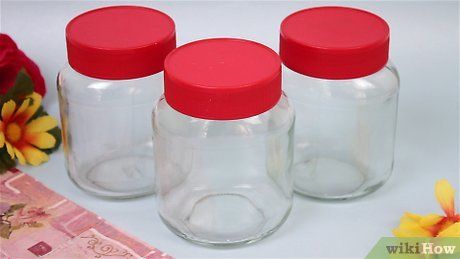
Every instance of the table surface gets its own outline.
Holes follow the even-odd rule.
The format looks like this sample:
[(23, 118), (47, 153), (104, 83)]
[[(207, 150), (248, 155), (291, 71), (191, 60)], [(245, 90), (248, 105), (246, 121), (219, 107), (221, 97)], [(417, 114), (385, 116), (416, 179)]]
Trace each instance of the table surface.
[[(156, 202), (154, 196), (134, 200), (116, 201), (101, 200), (83, 192), (72, 184), (65, 170), (62, 149), (53, 155), (49, 162), (39, 167), (19, 167), (24, 171), (37, 178), (52, 189), (105, 218), (129, 233), (172, 255), (181, 258), (225, 257), (230, 258), (248, 257), (349, 258), (364, 257), (382, 236), (392, 236), (391, 230), (398, 225), (400, 216), (406, 211), (417, 213), (442, 213), (435, 199), (433, 187), (436, 180), (446, 178), (457, 187), (459, 186), (458, 161), (458, 125), (459, 26), (458, 22), (459, 4), (455, 2), (299, 2), (256, 1), (248, 2), (236, 1), (226, 2), (210, 1), (194, 2), (190, 1), (156, 2), (134, 2), (156, 8), (170, 14), (176, 22), (179, 44), (202, 38), (224, 36), (241, 37), (259, 41), (277, 50), (279, 24), (284, 17), (296, 10), (313, 6), (338, 4), (363, 8), (375, 12), (387, 20), (391, 28), (391, 58), (398, 68), (401, 76), (401, 84), (394, 172), (387, 184), (376, 192), (361, 199), (343, 202), (320, 202), (296, 196), (291, 214), (283, 226), (270, 237), (251, 245), (229, 249), (211, 249), (191, 244), (174, 235), (164, 226), (156, 212)], [(71, 18), (84, 11), (97, 7), (130, 2), (88, 1), (1, 1), (1, 31), (13, 37), (21, 48), (40, 66), (48, 87), (48, 93), (44, 101), (45, 108), (54, 116), (59, 117), (55, 86), (56, 74), (66, 61), (64, 30), (66, 24)]]

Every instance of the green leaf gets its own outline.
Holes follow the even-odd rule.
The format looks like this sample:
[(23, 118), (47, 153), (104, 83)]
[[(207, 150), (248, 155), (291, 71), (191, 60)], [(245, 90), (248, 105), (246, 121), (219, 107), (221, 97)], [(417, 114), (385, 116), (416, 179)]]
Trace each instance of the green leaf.
[(2, 108), (3, 104), (9, 100), (13, 100), (17, 103), (19, 103), (23, 100), (25, 96), (32, 94), (34, 90), (34, 86), (32, 81), (30, 77), (23, 68), (18, 73), (14, 86), (8, 90), (6, 94), (2, 96), (0, 96), (0, 104)]
[(10, 156), (7, 152), (6, 147), (5, 145), (4, 147), (0, 149), (0, 175), (5, 173), (7, 170), (16, 166), (16, 162), (13, 158), (12, 160)]
[(16, 78), (15, 84), (12, 91), (13, 91), (14, 95), (23, 98), (28, 95), (32, 94), (34, 90), (34, 85), (32, 80), (25, 70), (21, 69), (18, 74)]

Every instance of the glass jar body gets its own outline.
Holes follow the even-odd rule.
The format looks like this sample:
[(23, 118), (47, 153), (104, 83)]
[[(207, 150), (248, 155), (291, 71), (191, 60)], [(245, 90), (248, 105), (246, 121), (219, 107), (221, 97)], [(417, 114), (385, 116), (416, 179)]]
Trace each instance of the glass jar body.
[(399, 85), (399, 77), (396, 69), (389, 62), (383, 69), (371, 75), (361, 78), (342, 80), (331, 80), (312, 78), (295, 72), (284, 66), (284, 80), (283, 84), (296, 110), (296, 127), (293, 171), (295, 191), (311, 197), (323, 199), (346, 199), (361, 196), (376, 190), (386, 182), (392, 172)]
[(249, 118), (225, 121), (200, 119), (182, 114), (170, 107), (164, 98), (160, 99), (153, 113), (153, 119), (157, 192), (160, 216), (169, 228), (179, 236), (197, 243), (208, 245), (223, 245), (249, 243), (260, 239), (275, 231), (285, 220), (291, 208), (293, 191), (290, 170), (292, 162), (294, 112), (284, 94), (278, 103), (268, 111)]
[(82, 189), (92, 194), (108, 198), (130, 198), (154, 193), (154, 174), (152, 133), (150, 119), (155, 100), (161, 96), (163, 89), (163, 73), (137, 79), (123, 80), (106, 80), (87, 77), (77, 72), (68, 65), (58, 75), (57, 85), (60, 104), (60, 111), (63, 130), (63, 141), (66, 160), (66, 165), (70, 178)]

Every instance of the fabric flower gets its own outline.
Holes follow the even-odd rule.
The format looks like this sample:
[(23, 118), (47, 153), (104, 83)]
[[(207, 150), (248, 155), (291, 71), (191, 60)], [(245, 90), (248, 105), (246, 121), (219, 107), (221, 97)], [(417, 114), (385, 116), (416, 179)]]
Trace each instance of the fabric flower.
[(455, 200), (454, 202), (455, 191), (447, 180), (441, 180), (436, 183), (435, 190), (435, 195), (445, 214), (445, 216), (434, 214), (430, 214), (423, 216), (406, 212), (401, 219), (399, 227), (393, 230), (393, 234), (397, 237), (460, 237), (460, 214), (457, 213), (455, 209)]
[(22, 208), (15, 213), (14, 216), (10, 218), (11, 225), (13, 226), (17, 226), (23, 224), (30, 224), (38, 222), (50, 216), (50, 214), (46, 213), (43, 208), (33, 207), (27, 209), (26, 208)]
[(10, 208), (10, 204), (4, 202), (0, 202), (0, 215), (2, 215), (6, 213)]
[(43, 78), (37, 65), (30, 59), (19, 49), (15, 43), (8, 35), (0, 33), (0, 94), (4, 94), (12, 87), (13, 87), (18, 73), (23, 67), (27, 73), (30, 77), (34, 85), (34, 91), (38, 93), (43, 96), (45, 95), (46, 91), (45, 83)]
[(49, 158), (47, 154), (39, 149), (46, 149), (53, 148), (56, 144), (56, 140), (54, 136), (47, 132), (57, 126), (57, 121), (52, 117), (48, 115), (43, 116), (30, 120), (40, 107), (42, 98), (39, 94), (33, 93), (25, 98), (23, 102), (18, 106), (14, 100), (6, 101), (1, 108), (0, 133), (0, 148), (6, 147), (7, 152), (12, 159), (17, 158), (21, 165), (28, 163), (35, 166), (47, 161)]

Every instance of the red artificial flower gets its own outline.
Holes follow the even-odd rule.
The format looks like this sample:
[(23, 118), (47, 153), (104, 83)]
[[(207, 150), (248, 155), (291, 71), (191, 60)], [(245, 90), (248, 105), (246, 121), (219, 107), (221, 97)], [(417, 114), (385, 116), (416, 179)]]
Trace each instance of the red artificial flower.
[(14, 84), (17, 75), (20, 70), (24, 68), (34, 84), (34, 91), (38, 93), (43, 96), (45, 95), (46, 91), (45, 83), (43, 78), (37, 65), (30, 59), (20, 50), (18, 48), (16, 44), (8, 35), (0, 33), (0, 94), (5, 94)]

